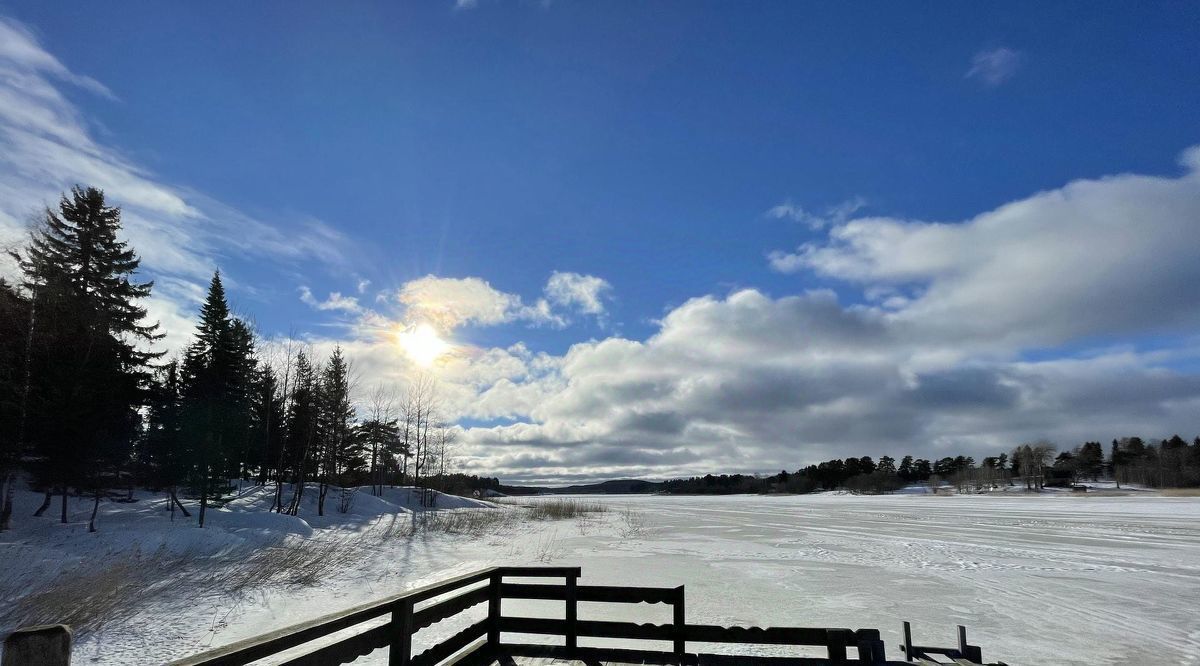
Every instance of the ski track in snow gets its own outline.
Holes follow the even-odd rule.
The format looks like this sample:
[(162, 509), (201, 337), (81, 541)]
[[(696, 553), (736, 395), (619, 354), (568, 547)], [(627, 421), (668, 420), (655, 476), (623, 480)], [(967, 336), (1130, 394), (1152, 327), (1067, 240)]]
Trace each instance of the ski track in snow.
[[(226, 558), (284, 540), (301, 540), (302, 548), (343, 538), (356, 555), (313, 587), (278, 585), (244, 591), (235, 597), (199, 586), (189, 593), (153, 600), (132, 619), (85, 636), (75, 651), (80, 664), (155, 664), (481, 567), (497, 564), (582, 565), (585, 584), (687, 585), (688, 621), (726, 625), (879, 627), (892, 657), (897, 659), (901, 620), (912, 621), (917, 643), (953, 646), (955, 625), (963, 624), (986, 658), (1014, 664), (1116, 664), (1131, 661), (1200, 665), (1200, 499), (1142, 495), (1107, 497), (1047, 493), (993, 496), (849, 495), (684, 497), (668, 496), (587, 497), (584, 501), (608, 503), (615, 510), (586, 520), (509, 524), (481, 536), (439, 535), (363, 539), (411, 516), (402, 496), (392, 504), (367, 497), (346, 517), (262, 515), (257, 497), (218, 513), (213, 527), (202, 531), (150, 511), (156, 501), (106, 507), (99, 536), (23, 518), (0, 546), (0, 592), (8, 603), (72, 567), (120, 558), (135, 548), (146, 553), (162, 546), (219, 564)], [(551, 602), (507, 602), (505, 614), (553, 615), (557, 607)], [(583, 604), (580, 617), (610, 620), (631, 609)], [(667, 609), (640, 605), (632, 609), (634, 621), (667, 621)], [(625, 508), (642, 513), (646, 526), (632, 530), (622, 521)], [(418, 635), (418, 643), (454, 633), (454, 626), (437, 626)], [(766, 645), (754, 654), (815, 654)], [(364, 664), (386, 663), (382, 651), (359, 660)]]

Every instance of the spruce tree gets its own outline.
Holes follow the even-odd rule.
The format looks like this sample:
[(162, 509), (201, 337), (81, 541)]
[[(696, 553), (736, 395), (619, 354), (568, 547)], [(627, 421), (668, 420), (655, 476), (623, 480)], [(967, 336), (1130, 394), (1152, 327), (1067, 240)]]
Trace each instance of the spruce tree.
[(215, 272), (201, 314), (195, 339), (186, 351), (182, 369), (183, 381), (182, 400), (187, 445), (193, 454), (193, 486), (200, 496), (199, 527), (204, 526), (209, 499), (225, 494), (228, 478), (239, 473), (240, 457), (249, 428), (249, 385), (254, 369), (252, 336), (245, 324), (231, 316), (220, 274)]
[(12, 500), (17, 478), (16, 473), (23, 449), (25, 390), (27, 385), (26, 376), (27, 331), (30, 312), (30, 302), (11, 285), (0, 277), (0, 475), (3, 479), (3, 488), (0, 492), (0, 532), (10, 527), (12, 508)]
[[(330, 485), (334, 483), (344, 485), (343, 473), (356, 463), (361, 467), (361, 459), (356, 450), (357, 444), (351, 430), (354, 413), (350, 398), (350, 368), (339, 345), (334, 351), (321, 376), (318, 393), (318, 433), (321, 446), (321, 463), (318, 505), (318, 515), (324, 515), (324, 504)], [(338, 506), (345, 511), (346, 504), (344, 499)]]
[(287, 428), (284, 440), (286, 452), (284, 456), (294, 484), (293, 495), (285, 512), (291, 515), (296, 515), (303, 496), (306, 481), (311, 473), (311, 454), (317, 434), (317, 383), (315, 370), (310, 363), (306, 354), (302, 351), (297, 354), (295, 376), (287, 418)]
[(67, 521), (67, 492), (70, 487), (91, 489), (94, 495), (92, 529), (103, 485), (129, 460), (132, 444), (141, 423), (137, 409), (145, 402), (152, 360), (162, 355), (151, 350), (152, 343), (162, 337), (155, 324), (143, 323), (147, 312), (138, 302), (149, 296), (153, 283), (133, 281), (140, 264), (135, 252), (117, 237), (121, 227), (119, 208), (106, 206), (103, 192), (95, 188), (74, 187), (70, 196), (63, 196), (56, 211), (48, 209), (20, 262), (35, 314), (28, 319), (28, 377), (24, 433), (39, 464), (34, 466), (35, 481), (46, 487), (57, 486), (62, 494), (61, 522)]
[(144, 480), (154, 487), (166, 490), (172, 517), (177, 506), (186, 518), (191, 516), (178, 498), (178, 486), (187, 479), (189, 454), (183, 432), (182, 393), (179, 361), (172, 361), (158, 373), (152, 389), (144, 438)]

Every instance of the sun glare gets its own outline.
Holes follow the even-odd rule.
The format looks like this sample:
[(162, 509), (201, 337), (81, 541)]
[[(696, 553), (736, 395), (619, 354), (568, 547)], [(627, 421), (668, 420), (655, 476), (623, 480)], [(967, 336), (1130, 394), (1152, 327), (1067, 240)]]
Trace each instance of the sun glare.
[(430, 366), (440, 357), (450, 349), (450, 345), (441, 338), (433, 327), (428, 324), (422, 323), (403, 330), (397, 336), (398, 342), (403, 351), (417, 364), (426, 367)]

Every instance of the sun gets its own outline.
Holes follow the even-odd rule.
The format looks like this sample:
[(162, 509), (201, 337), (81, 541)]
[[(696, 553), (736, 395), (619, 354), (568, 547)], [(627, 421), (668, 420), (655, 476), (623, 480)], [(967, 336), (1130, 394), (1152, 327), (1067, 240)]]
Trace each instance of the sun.
[(408, 357), (420, 366), (429, 367), (440, 357), (450, 349), (450, 345), (440, 337), (435, 329), (427, 323), (422, 323), (407, 328), (399, 332), (397, 339), (399, 345)]

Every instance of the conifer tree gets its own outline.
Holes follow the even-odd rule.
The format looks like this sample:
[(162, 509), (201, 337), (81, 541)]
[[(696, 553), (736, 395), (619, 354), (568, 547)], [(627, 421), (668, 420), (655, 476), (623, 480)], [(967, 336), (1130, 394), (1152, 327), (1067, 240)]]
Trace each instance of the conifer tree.
[(173, 361), (159, 371), (152, 388), (144, 437), (145, 474), (143, 479), (155, 487), (166, 489), (172, 516), (177, 507), (186, 518), (191, 516), (178, 497), (178, 488), (187, 478), (190, 453), (187, 448), (183, 430), (182, 393), (179, 361)]
[(9, 529), (12, 515), (12, 500), (16, 483), (16, 473), (23, 449), (24, 414), (26, 379), (26, 362), (28, 322), (31, 310), (29, 301), (9, 283), (0, 278), (0, 474), (4, 488), (0, 492), (0, 531)]
[(162, 354), (151, 351), (151, 344), (162, 337), (155, 324), (144, 323), (146, 311), (138, 302), (149, 296), (153, 283), (133, 281), (140, 262), (133, 250), (117, 237), (121, 228), (120, 209), (106, 205), (103, 192), (95, 188), (74, 187), (70, 196), (62, 196), (57, 212), (48, 208), (20, 263), (36, 315), (29, 318), (28, 381), (24, 431), (40, 464), (34, 467), (36, 481), (45, 486), (57, 486), (62, 495), (61, 522), (67, 521), (67, 490), (87, 486), (94, 494), (92, 529), (104, 480), (127, 462), (141, 421), (137, 409), (145, 401), (151, 362)]
[(300, 351), (296, 357), (295, 377), (287, 417), (287, 430), (284, 442), (286, 451), (285, 456), (294, 485), (293, 496), (285, 513), (296, 516), (303, 494), (306, 480), (309, 474), (310, 454), (317, 434), (316, 373), (304, 352)]
[[(350, 367), (339, 345), (332, 354), (322, 373), (318, 393), (318, 422), (321, 453), (318, 506), (318, 515), (324, 515), (324, 504), (331, 484), (336, 483), (343, 485), (342, 475), (357, 462), (361, 466), (356, 453), (357, 442), (352, 436), (351, 428), (354, 417), (354, 409), (351, 403)], [(338, 508), (346, 508), (343, 500)]]
[(201, 314), (195, 339), (186, 351), (182, 367), (184, 428), (187, 433), (187, 445), (193, 453), (193, 485), (200, 496), (199, 526), (203, 528), (209, 499), (225, 492), (229, 475), (239, 473), (240, 456), (249, 427), (249, 387), (254, 368), (252, 335), (245, 323), (231, 316), (222, 281), (218, 272), (213, 276)]

